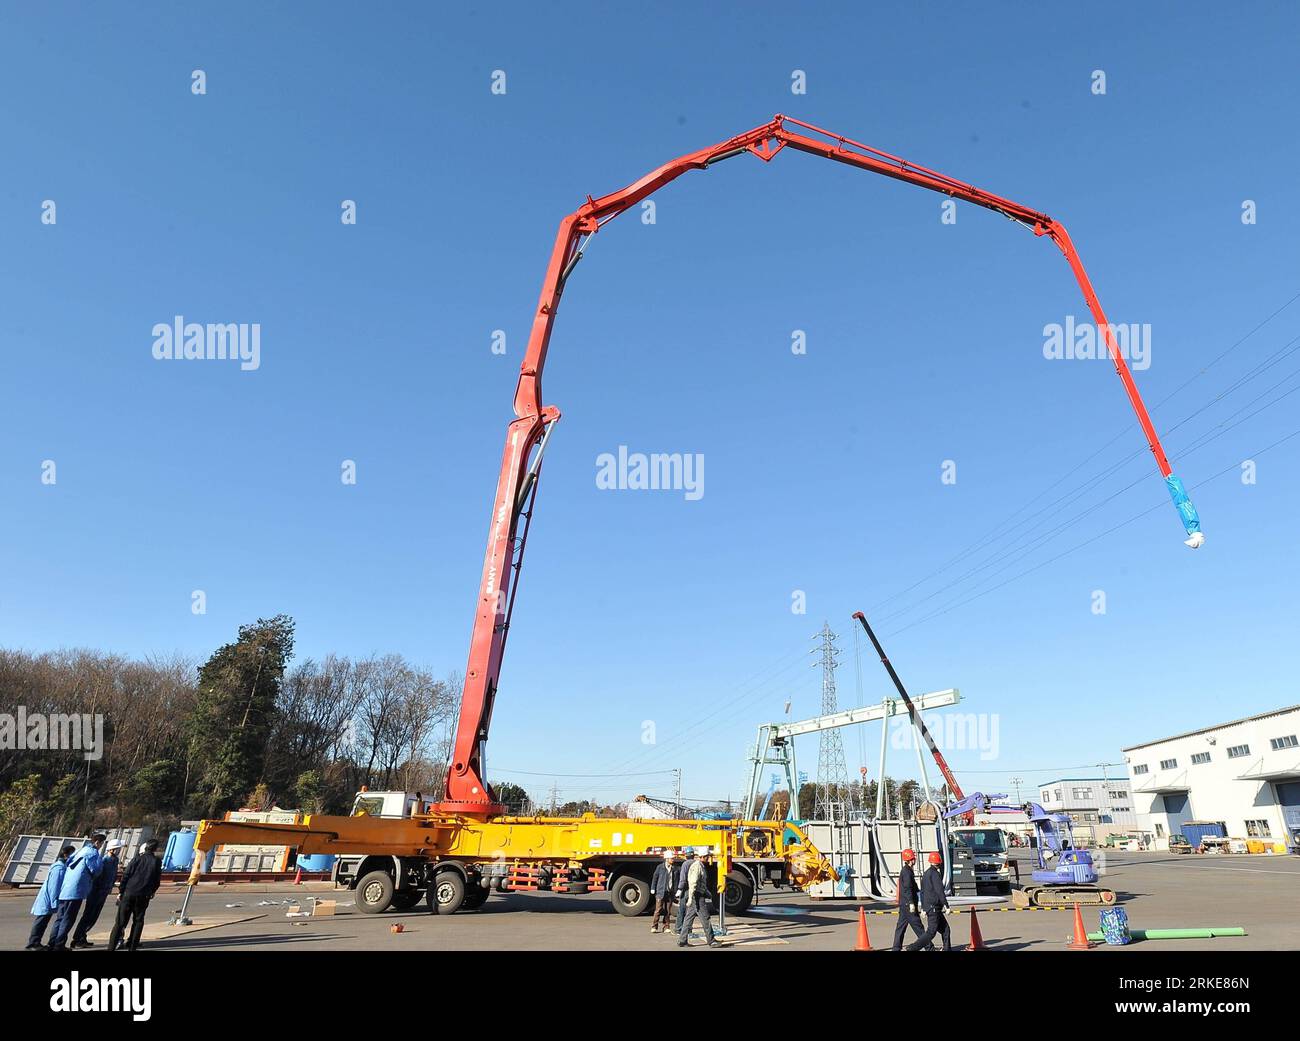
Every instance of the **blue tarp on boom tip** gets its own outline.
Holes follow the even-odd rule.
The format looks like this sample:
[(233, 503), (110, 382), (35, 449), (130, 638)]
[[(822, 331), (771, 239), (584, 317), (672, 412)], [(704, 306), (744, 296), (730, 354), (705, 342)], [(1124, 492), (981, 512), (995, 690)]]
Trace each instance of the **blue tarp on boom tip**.
[(1165, 480), (1175, 506), (1183, 521), (1188, 536), (1200, 532), (1201, 528), (1198, 514), (1179, 478), (1171, 474)]

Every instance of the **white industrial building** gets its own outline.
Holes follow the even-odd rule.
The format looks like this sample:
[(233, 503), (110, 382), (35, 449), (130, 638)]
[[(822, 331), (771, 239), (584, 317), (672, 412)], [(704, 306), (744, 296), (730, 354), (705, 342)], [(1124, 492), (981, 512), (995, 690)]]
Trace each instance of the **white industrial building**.
[(1065, 814), (1070, 818), (1077, 841), (1102, 843), (1107, 835), (1129, 833), (1137, 829), (1138, 823), (1128, 777), (1064, 777), (1038, 785), (1039, 802), (1048, 812)]
[(1300, 846), (1300, 704), (1286, 708), (1122, 749), (1130, 773), (1139, 829), (1152, 834), (1156, 849), (1167, 849), (1169, 835), (1180, 833), (1183, 824), (1194, 822), (1222, 822), (1229, 837), (1262, 840), (1269, 847), (1281, 842), (1293, 851)]

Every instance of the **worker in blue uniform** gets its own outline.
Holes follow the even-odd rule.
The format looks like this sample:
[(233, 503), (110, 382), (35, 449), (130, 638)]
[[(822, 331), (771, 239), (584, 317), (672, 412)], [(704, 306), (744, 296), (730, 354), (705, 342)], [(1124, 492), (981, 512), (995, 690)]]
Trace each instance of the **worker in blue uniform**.
[(913, 868), (916, 858), (915, 851), (909, 848), (901, 852), (902, 866), (899, 873), (897, 886), (898, 900), (898, 917), (892, 947), (892, 951), (901, 951), (904, 938), (909, 925), (917, 937), (924, 935), (924, 927), (918, 912), (920, 905), (919, 891)]
[(100, 872), (103, 861), (101, 850), (107, 838), (102, 832), (91, 836), (90, 841), (70, 857), (59, 894), (59, 908), (48, 950), (61, 951), (67, 949), (67, 942), (80, 909), (91, 893), (94, 881)]
[(124, 846), (120, 840), (114, 840), (107, 843), (105, 856), (99, 872), (95, 878), (69, 945), (71, 949), (89, 948), (95, 945), (89, 940), (88, 933), (96, 924), (106, 901), (111, 894), (119, 873), (119, 855)]
[(929, 866), (922, 877), (921, 888), (921, 905), (926, 915), (926, 930), (919, 938), (906, 948), (909, 951), (919, 950), (931, 944), (936, 934), (941, 937), (943, 950), (947, 951), (951, 950), (951, 937), (950, 930), (943, 913), (948, 904), (941, 868), (943, 862), (942, 857), (938, 852), (931, 852), (928, 857)]
[(75, 852), (76, 846), (65, 845), (49, 869), (30, 912), (35, 917), (25, 950), (45, 950), (43, 941), (45, 930), (58, 911), (58, 898), (66, 871), (68, 858)]

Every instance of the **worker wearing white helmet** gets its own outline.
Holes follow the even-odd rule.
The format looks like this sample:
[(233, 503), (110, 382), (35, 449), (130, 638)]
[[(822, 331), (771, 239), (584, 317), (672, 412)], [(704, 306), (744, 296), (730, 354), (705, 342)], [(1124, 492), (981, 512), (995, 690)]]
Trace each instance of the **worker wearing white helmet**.
[(675, 861), (675, 853), (673, 849), (664, 849), (662, 862), (656, 866), (651, 883), (651, 895), (654, 902), (654, 909), (651, 928), (651, 933), (659, 933), (661, 923), (664, 933), (669, 932), (669, 918), (678, 886), (678, 871)]

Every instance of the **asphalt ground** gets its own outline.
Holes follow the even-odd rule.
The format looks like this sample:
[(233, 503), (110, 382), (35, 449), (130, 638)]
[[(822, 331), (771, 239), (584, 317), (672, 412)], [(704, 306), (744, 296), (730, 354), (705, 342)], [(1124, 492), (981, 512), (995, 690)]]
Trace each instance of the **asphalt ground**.
[[(606, 893), (577, 896), (543, 893), (494, 894), (479, 911), (432, 917), (424, 909), (373, 916), (355, 912), (350, 892), (332, 890), (329, 884), (204, 884), (195, 893), (188, 908), (195, 927), (172, 927), (165, 924), (182, 900), (183, 887), (164, 885), (151, 905), (144, 947), (172, 951), (237, 950), (465, 950), (542, 951), (562, 950), (677, 951), (673, 937), (649, 932), (650, 916), (628, 919), (611, 910)], [(1247, 936), (1196, 940), (1136, 942), (1126, 947), (1097, 946), (1097, 951), (1300, 950), (1300, 856), (1179, 856), (1162, 853), (1117, 853), (1105, 856), (1103, 882), (1115, 891), (1134, 928), (1242, 926)], [(722, 940), (726, 949), (763, 951), (848, 950), (856, 943), (857, 903), (812, 900), (805, 895), (762, 889), (749, 915), (729, 918)], [(1074, 916), (1068, 911), (979, 909), (982, 938), (991, 951), (1056, 951), (1066, 948)], [(29, 929), (33, 890), (0, 890), (0, 949), (22, 949)], [(889, 947), (896, 919), (885, 905), (867, 905), (870, 942), (874, 948)], [(337, 899), (339, 907), (332, 917), (286, 918), (287, 902), (308, 897)], [(90, 938), (101, 941), (98, 948), (64, 955), (77, 961), (100, 952), (112, 920), (115, 902), (111, 899)], [(970, 937), (969, 913), (950, 915), (954, 946), (966, 946)], [(1098, 908), (1083, 909), (1087, 930), (1098, 930)], [(691, 946), (706, 950), (698, 933)]]

